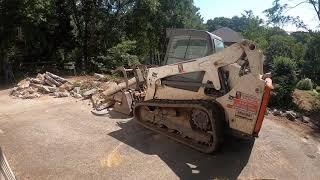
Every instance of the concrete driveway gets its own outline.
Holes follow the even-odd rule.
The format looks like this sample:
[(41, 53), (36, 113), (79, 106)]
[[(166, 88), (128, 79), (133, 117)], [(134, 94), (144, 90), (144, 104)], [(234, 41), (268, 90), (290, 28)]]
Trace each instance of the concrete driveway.
[(130, 119), (116, 113), (111, 113), (109, 117), (100, 117), (92, 115), (87, 101), (76, 100), (72, 98), (64, 98), (60, 99), (49, 97), (43, 97), (33, 100), (14, 99), (8, 96), (8, 91), (0, 91), (0, 143), (12, 168), (18, 179), (150, 179), (233, 179), (264, 178), (287, 179), (320, 179), (320, 148), (319, 141), (308, 131), (293, 129), (284, 124), (274, 120), (266, 119), (259, 137), (254, 141), (237, 139), (232, 137), (227, 137), (220, 151), (213, 155), (208, 155), (200, 153), (143, 128)]

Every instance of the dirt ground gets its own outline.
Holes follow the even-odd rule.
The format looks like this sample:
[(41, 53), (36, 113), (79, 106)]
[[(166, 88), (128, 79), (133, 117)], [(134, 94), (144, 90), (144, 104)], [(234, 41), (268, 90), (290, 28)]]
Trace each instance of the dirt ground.
[(113, 112), (109, 117), (100, 117), (92, 115), (87, 101), (83, 101), (70, 98), (63, 98), (41, 97), (40, 99), (28, 100), (14, 99), (8, 96), (8, 90), (0, 91), (0, 143), (12, 168), (18, 179), (152, 179), (243, 179), (264, 178), (287, 179), (320, 179), (320, 143), (314, 132), (296, 125), (275, 120), (271, 116), (266, 118), (260, 133), (260, 137), (254, 140), (242, 140), (227, 136), (221, 150), (213, 155), (208, 155), (200, 153), (141, 127), (130, 119)]

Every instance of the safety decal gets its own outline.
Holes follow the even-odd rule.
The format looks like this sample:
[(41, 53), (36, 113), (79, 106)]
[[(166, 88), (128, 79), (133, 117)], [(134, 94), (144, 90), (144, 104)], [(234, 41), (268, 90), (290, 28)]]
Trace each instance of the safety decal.
[(179, 65), (178, 63), (178, 69), (179, 73), (183, 73), (184, 72), (183, 65), (181, 62)]
[(239, 91), (237, 91), (235, 96), (229, 96), (229, 99), (230, 103), (226, 105), (229, 108), (235, 109), (235, 116), (238, 118), (242, 119), (246, 119), (250, 120), (254, 119), (259, 110), (259, 99), (256, 97), (249, 94), (244, 93)]
[(236, 96), (237, 97), (233, 98), (233, 106), (235, 109), (250, 112), (257, 113), (259, 110), (259, 101), (257, 97), (238, 91), (236, 92)]

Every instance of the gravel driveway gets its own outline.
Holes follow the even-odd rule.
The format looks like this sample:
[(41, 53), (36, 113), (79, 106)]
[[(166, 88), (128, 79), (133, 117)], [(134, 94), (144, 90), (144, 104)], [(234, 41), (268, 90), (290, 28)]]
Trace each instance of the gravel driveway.
[(0, 91), (0, 143), (12, 168), (18, 179), (150, 179), (232, 179), (265, 178), (288, 179), (320, 179), (320, 142), (307, 131), (298, 131), (274, 120), (266, 118), (259, 137), (254, 141), (237, 139), (232, 137), (227, 137), (220, 151), (213, 155), (208, 155), (200, 153), (141, 127), (129, 118), (116, 113), (111, 113), (109, 117), (100, 117), (92, 115), (87, 101), (76, 100), (71, 98), (63, 98), (41, 97), (40, 99), (28, 100), (14, 99), (8, 96), (8, 91)]

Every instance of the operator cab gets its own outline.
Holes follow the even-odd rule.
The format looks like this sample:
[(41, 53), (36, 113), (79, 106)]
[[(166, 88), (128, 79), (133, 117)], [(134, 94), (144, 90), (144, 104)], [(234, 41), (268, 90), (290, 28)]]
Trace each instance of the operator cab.
[[(164, 65), (168, 65), (190, 60), (204, 57), (215, 53), (220, 51), (224, 49), (224, 43), (221, 38), (207, 31), (200, 30), (180, 29), (167, 29), (166, 34), (169, 40), (165, 57), (164, 61)], [(192, 91), (198, 91), (201, 85), (204, 76), (204, 72), (193, 72), (180, 75), (176, 75), (164, 78), (163, 83), (171, 87)], [(193, 86), (189, 86), (192, 82)], [(199, 84), (198, 86), (193, 84)]]
[(207, 31), (200, 30), (178, 29), (167, 29), (166, 35), (169, 40), (166, 53), (165, 60), (165, 65), (172, 64), (188, 60), (204, 57), (220, 51), (224, 49), (224, 44), (221, 38)]

